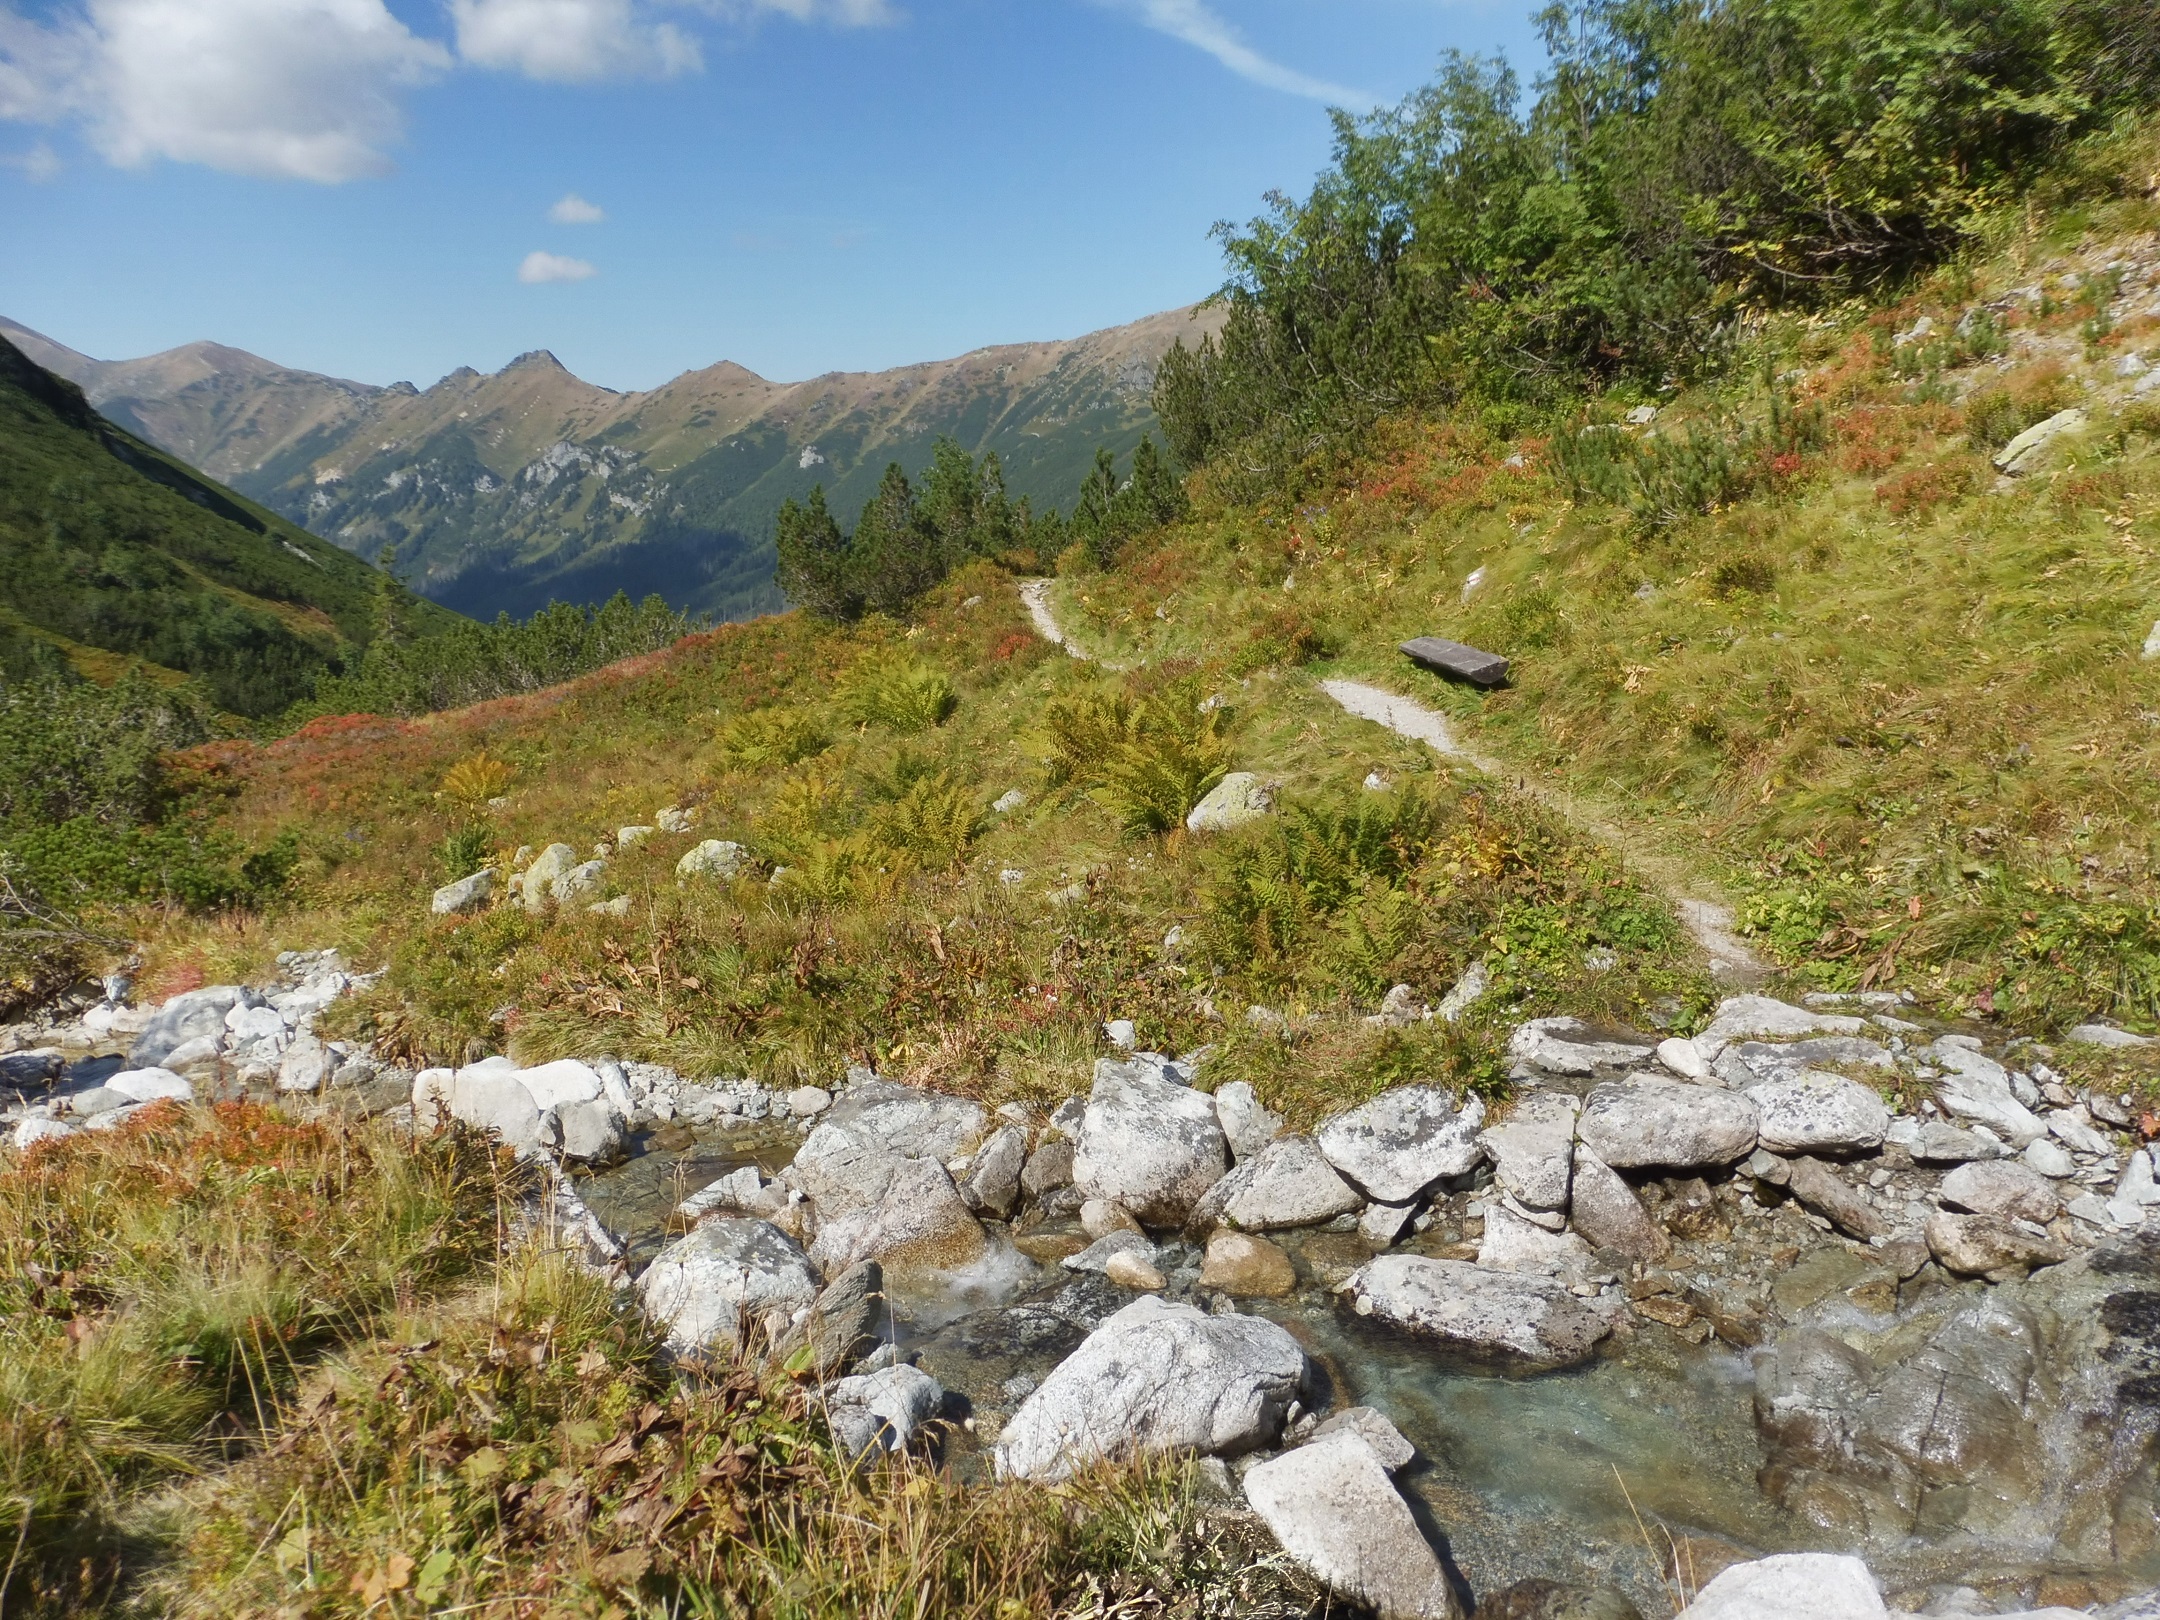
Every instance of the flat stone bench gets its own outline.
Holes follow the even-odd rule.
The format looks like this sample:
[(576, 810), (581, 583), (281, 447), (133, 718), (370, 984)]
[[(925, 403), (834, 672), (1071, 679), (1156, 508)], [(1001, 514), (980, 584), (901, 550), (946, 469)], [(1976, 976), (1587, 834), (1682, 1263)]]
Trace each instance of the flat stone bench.
[(1400, 645), (1400, 651), (1422, 667), (1484, 687), (1498, 687), (1506, 682), (1509, 666), (1508, 659), (1453, 641), (1435, 637), (1418, 637)]

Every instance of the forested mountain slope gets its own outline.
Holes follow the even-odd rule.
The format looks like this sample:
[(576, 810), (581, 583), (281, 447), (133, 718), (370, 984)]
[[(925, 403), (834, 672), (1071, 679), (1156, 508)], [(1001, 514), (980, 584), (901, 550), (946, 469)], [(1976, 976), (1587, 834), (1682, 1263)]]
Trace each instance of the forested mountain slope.
[(528, 614), (554, 598), (579, 604), (658, 591), (676, 608), (730, 618), (782, 605), (772, 581), (772, 521), (782, 503), (823, 483), (836, 510), (852, 513), (872, 494), (887, 463), (925, 466), (939, 437), (1002, 460), (1007, 491), (1043, 509), (1068, 502), (1100, 447), (1124, 454), (1154, 422), (1150, 396), (1157, 360), (1178, 339), (1194, 342), (1219, 322), (1207, 313), (1175, 311), (1069, 341), (990, 347), (950, 360), (873, 373), (835, 373), (796, 384), (773, 384), (730, 362), (687, 373), (651, 391), (621, 394), (580, 381), (543, 350), (488, 375), (461, 368), (423, 392), (403, 383), (379, 389), (277, 367), (240, 351), (198, 343), (141, 361), (97, 362), (23, 328), (0, 325), (44, 364), (78, 382), (116, 420), (346, 549), (372, 559), (394, 545), (400, 571), (422, 594), (473, 615)]
[[(51, 666), (61, 648), (100, 674), (112, 663), (97, 654), (142, 660), (201, 678), (218, 707), (246, 716), (269, 714), (308, 694), (318, 676), (366, 643), (374, 632), (380, 572), (202, 476), (98, 415), (76, 386), (48, 372), (0, 338), (0, 604), (6, 616), (0, 642), (11, 675)], [(424, 630), (451, 621), (440, 609), (416, 604), (409, 628)]]

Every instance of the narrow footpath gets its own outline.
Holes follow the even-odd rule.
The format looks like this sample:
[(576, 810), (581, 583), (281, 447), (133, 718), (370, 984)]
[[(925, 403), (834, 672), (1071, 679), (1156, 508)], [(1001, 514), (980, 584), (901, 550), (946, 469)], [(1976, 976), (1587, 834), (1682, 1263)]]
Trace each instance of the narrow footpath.
[[(1703, 894), (1703, 884), (1678, 860), (1640, 847), (1640, 838), (1586, 811), (1576, 797), (1548, 784), (1533, 784), (1499, 760), (1474, 750), (1458, 738), (1446, 717), (1409, 698), (1365, 682), (1336, 678), (1319, 681), (1319, 689), (1353, 717), (1373, 722), (1495, 779), (1515, 778), (1519, 785), (1564, 819), (1620, 850), (1668, 896), (1681, 920), (1706, 955), (1711, 975), (1723, 984), (1754, 985), (1771, 976), (1771, 968), (1737, 937), (1733, 916), (1723, 901)], [(1021, 581), (1020, 595), (1039, 634), (1078, 660), (1091, 661), (1091, 655), (1071, 638), (1057, 620), (1048, 598), (1049, 579)]]

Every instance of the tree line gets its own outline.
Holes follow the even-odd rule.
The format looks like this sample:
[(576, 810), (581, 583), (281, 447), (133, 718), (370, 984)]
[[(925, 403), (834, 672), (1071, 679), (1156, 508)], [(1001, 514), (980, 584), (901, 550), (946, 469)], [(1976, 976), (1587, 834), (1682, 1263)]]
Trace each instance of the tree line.
[(1127, 541), (1184, 513), (1185, 496), (1180, 478), (1150, 438), (1143, 435), (1122, 478), (1112, 451), (1102, 447), (1082, 482), (1069, 519), (1052, 508), (1037, 514), (1026, 497), (1009, 499), (995, 451), (976, 459), (950, 438), (937, 441), (930, 466), (912, 483), (898, 463), (890, 463), (851, 532), (843, 533), (819, 484), (802, 503), (786, 500), (776, 519), (777, 582), (792, 602), (820, 619), (848, 622), (872, 611), (898, 617), (955, 568), (974, 558), (1054, 557), (1077, 545), (1098, 565), (1107, 565)]

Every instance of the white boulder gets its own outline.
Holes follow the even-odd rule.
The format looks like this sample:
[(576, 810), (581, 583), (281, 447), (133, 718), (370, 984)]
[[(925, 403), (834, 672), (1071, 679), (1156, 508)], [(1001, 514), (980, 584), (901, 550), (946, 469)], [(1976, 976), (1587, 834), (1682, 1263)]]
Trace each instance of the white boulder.
[(1250, 1469), (1242, 1485), (1247, 1499), (1288, 1555), (1340, 1597), (1383, 1620), (1453, 1620), (1460, 1613), (1443, 1568), (1372, 1446), (1356, 1431), (1343, 1428)]
[(1147, 1294), (1110, 1316), (1030, 1394), (1005, 1428), (995, 1449), (999, 1477), (1057, 1481), (1097, 1461), (1122, 1461), (1148, 1454), (1183, 1451), (1232, 1457), (1277, 1442), (1289, 1406), (1304, 1385), (1308, 1367), (1296, 1340), (1277, 1323), (1239, 1313), (1212, 1315)]
[(659, 1252), (637, 1285), (647, 1311), (664, 1328), (669, 1346), (680, 1353), (734, 1344), (746, 1327), (764, 1327), (775, 1337), (811, 1306), (818, 1294), (818, 1278), (800, 1248), (775, 1226), (757, 1219), (717, 1219), (703, 1223)]
[(1409, 1204), (1438, 1180), (1468, 1173), (1483, 1157), (1477, 1138), (1486, 1116), (1482, 1100), (1474, 1097), (1459, 1105), (1454, 1095), (1433, 1086), (1395, 1088), (1325, 1123), (1316, 1134), (1317, 1147), (1340, 1174), (1373, 1199), (1396, 1204)]
[(1074, 1182), (1084, 1197), (1112, 1201), (1147, 1225), (1180, 1226), (1228, 1168), (1228, 1150), (1212, 1098), (1170, 1081), (1152, 1078), (1136, 1064), (1104, 1059), (1097, 1062), (1095, 1081), (1078, 1130), (1073, 1167)]

